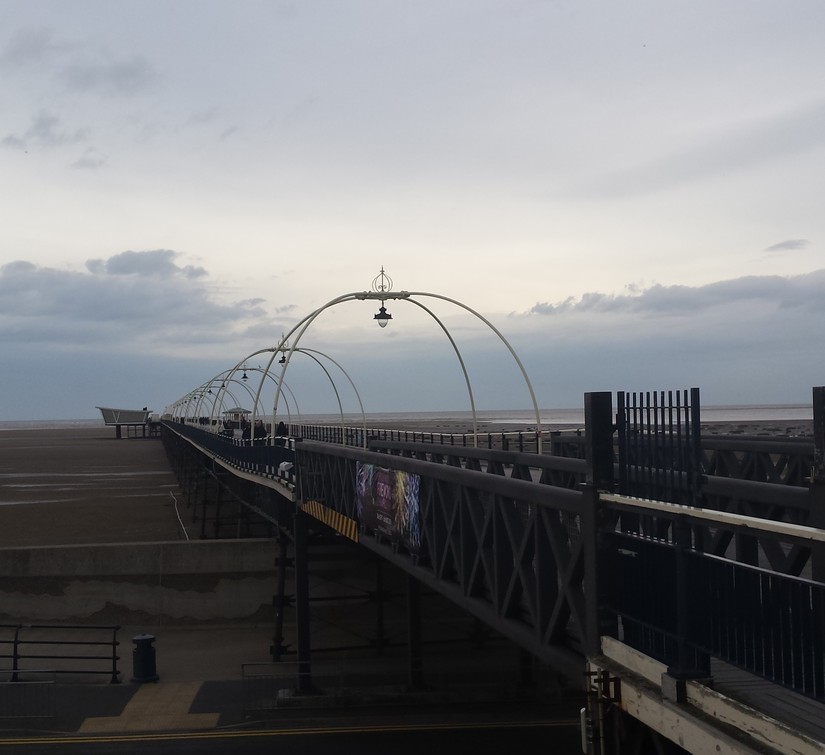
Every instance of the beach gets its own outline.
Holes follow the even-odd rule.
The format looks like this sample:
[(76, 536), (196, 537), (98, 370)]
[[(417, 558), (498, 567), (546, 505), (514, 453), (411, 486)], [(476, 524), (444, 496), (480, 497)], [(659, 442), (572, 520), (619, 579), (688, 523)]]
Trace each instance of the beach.
[(23, 547), (71, 544), (145, 542), (174, 540), (180, 537), (173, 497), (179, 491), (161, 440), (144, 438), (115, 439), (114, 428), (98, 427), (11, 429), (0, 432), (0, 547)]

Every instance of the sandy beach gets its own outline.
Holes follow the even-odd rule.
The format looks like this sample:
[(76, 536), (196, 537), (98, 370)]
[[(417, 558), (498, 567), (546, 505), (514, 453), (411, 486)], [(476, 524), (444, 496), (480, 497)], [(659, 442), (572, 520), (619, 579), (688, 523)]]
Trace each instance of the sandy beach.
[(158, 439), (133, 438), (117, 440), (113, 428), (48, 429), (13, 429), (0, 432), (0, 547), (41, 546), (71, 544), (166, 541), (178, 539), (179, 531), (171, 494), (177, 495), (178, 489), (162, 444)]

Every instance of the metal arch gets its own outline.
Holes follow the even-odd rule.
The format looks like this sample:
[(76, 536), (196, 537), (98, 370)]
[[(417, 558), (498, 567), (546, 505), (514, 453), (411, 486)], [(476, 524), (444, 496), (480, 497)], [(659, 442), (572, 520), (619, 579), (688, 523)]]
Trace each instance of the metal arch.
[(472, 416), (473, 438), (473, 446), (478, 448), (478, 427), (477, 416), (473, 392), (467, 369), (462, 356), (455, 341), (442, 321), (429, 308), (411, 298), (406, 300), (421, 308), (431, 316), (442, 329), (449, 340), (453, 348), (462, 370), (467, 388), (471, 407)]
[[(305, 354), (314, 360), (321, 368), (325, 373), (330, 381), (334, 392), (338, 401), (342, 430), (345, 426), (342, 403), (336, 386), (329, 372), (320, 361), (313, 355), (317, 354), (328, 360), (338, 368), (345, 376), (353, 390), (358, 401), (362, 419), (362, 444), (366, 449), (367, 443), (367, 428), (366, 415), (361, 397), (355, 384), (348, 372), (344, 369), (342, 365), (329, 355), (315, 349), (300, 347), (293, 350)], [(277, 407), (277, 392), (273, 410), (273, 418), (272, 423), (274, 427)]]
[[(282, 368), (279, 380), (283, 380), (284, 375), (292, 354), (303, 335), (315, 319), (325, 310), (344, 302), (357, 300), (361, 301), (368, 300), (382, 301), (410, 299), (414, 296), (427, 296), (454, 304), (475, 316), (496, 334), (510, 353), (520, 370), (528, 390), (533, 406), (536, 422), (537, 453), (542, 453), (542, 433), (540, 412), (533, 388), (523, 364), (512, 346), (502, 333), (486, 318), (475, 310), (459, 301), (443, 295), (428, 292), (412, 291), (403, 291), (395, 293), (386, 290), (376, 291), (352, 292), (338, 296), (310, 313), (297, 323), (281, 341), (281, 346), (291, 337), (297, 333)], [(277, 413), (278, 390), (272, 416)]]
[[(176, 407), (185, 404), (187, 408), (184, 416), (188, 416), (188, 408), (196, 396), (198, 400), (195, 406), (195, 414), (200, 417), (200, 409), (207, 395), (212, 394), (212, 386), (220, 380), (221, 384), (214, 396), (210, 410), (210, 425), (216, 419), (215, 415), (216, 407), (223, 407), (223, 393), (227, 392), (237, 404), (238, 398), (227, 388), (227, 382), (235, 382), (242, 386), (252, 396), (249, 386), (237, 379), (233, 378), (231, 370), (224, 370), (178, 401), (172, 406)], [(291, 393), (290, 388), (286, 386), (287, 390)], [(253, 371), (257, 368), (248, 368)]]
[(227, 383), (235, 382), (242, 386), (246, 390), (250, 397), (254, 401), (254, 395), (250, 387), (239, 379), (233, 377), (234, 373), (230, 373), (228, 377), (222, 378), (222, 384), (215, 401), (213, 404), (212, 413), (210, 416), (210, 420), (215, 419), (215, 411), (222, 411), (223, 405), (223, 396), (225, 392), (229, 392), (235, 402), (238, 403), (237, 400), (227, 387)]
[(414, 296), (427, 296), (446, 301), (460, 307), (478, 318), (492, 330), (499, 338), (508, 350), (516, 363), (521, 372), (531, 398), (535, 414), (536, 424), (537, 452), (542, 454), (542, 432), (540, 412), (533, 388), (528, 375), (520, 359), (512, 346), (502, 333), (486, 318), (474, 309), (457, 300), (442, 295), (424, 292), (404, 292), (407, 298)]
[[(213, 381), (219, 379), (223, 382), (218, 392), (221, 402), (219, 408), (222, 408), (223, 402), (222, 391), (227, 391), (232, 398), (237, 404), (237, 399), (227, 388), (226, 383), (237, 383), (243, 386), (253, 400), (253, 405), (251, 421), (254, 426), (257, 406), (263, 408), (260, 398), (260, 388), (265, 381), (267, 375), (261, 367), (247, 367), (245, 371), (252, 372), (260, 372), (264, 373), (258, 390), (254, 395), (250, 386), (245, 383), (240, 379), (232, 377), (220, 377), (228, 374), (230, 370), (225, 371), (214, 378)], [(288, 384), (284, 383), (283, 387), (291, 397), (296, 410), (300, 415), (300, 410), (296, 396)], [(212, 412), (210, 416), (210, 421), (216, 419), (215, 414), (215, 408), (218, 404), (218, 396), (213, 403)], [(289, 402), (285, 400), (288, 418), (291, 422), (291, 415)], [(273, 376), (269, 375), (270, 379), (275, 380)]]
[(272, 353), (266, 368), (260, 368), (263, 373), (256, 393), (253, 399), (252, 420), (254, 423), (255, 415), (255, 410), (256, 406), (259, 401), (264, 381), (274, 358), (275, 353), (277, 353), (276, 348), (268, 347), (253, 352), (238, 362), (231, 368), (225, 372), (231, 377), (246, 364), (248, 360), (265, 353)]
[[(319, 359), (313, 355), (307, 353), (307, 356), (317, 363), (324, 373), (329, 381), (337, 400), (342, 428), (344, 427), (345, 421), (344, 423), (343, 407), (338, 389), (329, 372)], [(306, 354), (306, 350), (300, 349), (298, 350)]]

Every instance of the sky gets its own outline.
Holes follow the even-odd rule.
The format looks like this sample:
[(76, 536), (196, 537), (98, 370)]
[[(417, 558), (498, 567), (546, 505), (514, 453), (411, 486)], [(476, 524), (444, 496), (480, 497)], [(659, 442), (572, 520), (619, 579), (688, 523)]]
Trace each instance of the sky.
[[(530, 409), (533, 395), (541, 408), (581, 408), (585, 391), (701, 389), (703, 404), (809, 404), (812, 386), (825, 385), (825, 44), (825, 5), (819, 0), (629, 0), (623, 3), (582, 0), (72, 0), (1, 0), (0, 10), (0, 420), (94, 418), (97, 406), (165, 408), (239, 364), (261, 375), (282, 337), (320, 308), (296, 345), (318, 353), (295, 352), (284, 377), (301, 412), (356, 411), (354, 384), (367, 412), (466, 410), (471, 395), (479, 409)], [(416, 292), (384, 303), (394, 319), (382, 330), (373, 321), (379, 302), (344, 297), (368, 290), (383, 267), (395, 292)]]

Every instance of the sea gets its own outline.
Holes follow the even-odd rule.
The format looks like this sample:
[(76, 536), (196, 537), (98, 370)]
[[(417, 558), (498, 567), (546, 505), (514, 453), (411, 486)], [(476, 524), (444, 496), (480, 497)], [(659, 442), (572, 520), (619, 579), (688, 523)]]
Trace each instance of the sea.
[[(799, 420), (811, 420), (813, 416), (812, 404), (768, 404), (764, 405), (735, 405), (701, 406), (702, 422), (753, 422)], [(400, 423), (413, 425), (417, 422), (426, 423), (472, 423), (472, 411), (463, 410), (459, 411), (437, 411), (366, 413), (367, 425), (374, 428), (391, 427)], [(102, 418), (43, 420), (0, 420), (0, 431), (19, 429), (65, 429), (103, 427)], [(476, 415), (478, 423), (494, 423), (499, 425), (536, 426), (536, 415), (533, 409), (516, 409), (512, 410), (477, 410)], [(567, 408), (563, 409), (540, 409), (539, 414), (541, 426), (582, 426), (584, 422), (584, 408)], [(341, 422), (341, 414), (306, 414), (299, 417), (292, 417), (290, 421), (308, 424), (337, 424)], [(365, 420), (361, 414), (343, 414), (345, 424), (357, 426)]]

